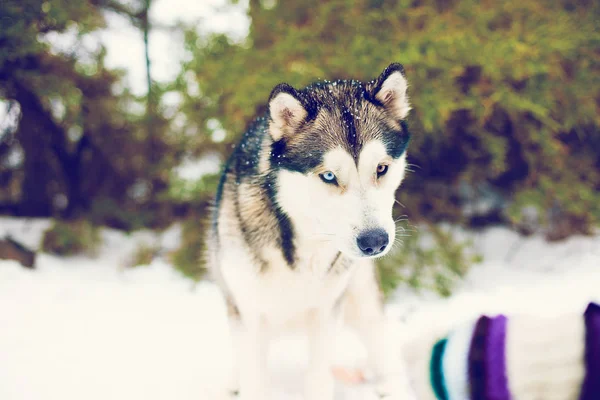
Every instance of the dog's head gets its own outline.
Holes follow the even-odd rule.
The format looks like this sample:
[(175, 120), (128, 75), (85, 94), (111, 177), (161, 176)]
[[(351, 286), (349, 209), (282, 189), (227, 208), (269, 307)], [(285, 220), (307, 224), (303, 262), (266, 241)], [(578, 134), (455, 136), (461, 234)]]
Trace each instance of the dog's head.
[(392, 64), (373, 82), (342, 81), (317, 83), (299, 91), (286, 84), (275, 86), (269, 101), (269, 133), (273, 141), (270, 154), (269, 167), (276, 176), (278, 206), (289, 216), (295, 229), (304, 238), (331, 242), (343, 254), (353, 257), (371, 257), (385, 255), (395, 240), (395, 226), (392, 213), (396, 190), (404, 179), (406, 164), (406, 148), (410, 137), (404, 122), (410, 109), (407, 93), (407, 83), (401, 64)]

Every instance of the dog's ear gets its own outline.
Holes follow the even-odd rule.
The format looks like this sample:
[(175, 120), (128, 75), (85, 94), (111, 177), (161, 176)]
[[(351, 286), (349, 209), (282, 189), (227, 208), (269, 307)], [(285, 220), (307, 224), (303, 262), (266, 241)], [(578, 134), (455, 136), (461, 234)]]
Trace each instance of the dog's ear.
[(269, 131), (274, 141), (277, 141), (287, 134), (290, 133), (302, 123), (308, 114), (306, 109), (300, 100), (298, 92), (288, 84), (283, 83), (276, 86), (271, 93), (269, 100), (269, 111), (271, 122)]
[(393, 63), (386, 68), (374, 83), (371, 92), (372, 97), (383, 105), (394, 118), (400, 120), (404, 120), (408, 115), (411, 108), (407, 94), (408, 83), (405, 77), (403, 65), (397, 63)]

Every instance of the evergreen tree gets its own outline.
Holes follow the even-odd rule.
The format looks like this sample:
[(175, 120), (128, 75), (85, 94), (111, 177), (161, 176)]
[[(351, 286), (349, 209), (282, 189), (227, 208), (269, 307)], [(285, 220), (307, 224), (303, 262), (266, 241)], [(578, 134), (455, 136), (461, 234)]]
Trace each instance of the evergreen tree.
[[(166, 177), (160, 172), (162, 167), (168, 167), (172, 152), (165, 134), (167, 124), (153, 106), (148, 106), (148, 112), (140, 114), (133, 110), (135, 104), (147, 99), (138, 99), (126, 90), (120, 92), (115, 89), (121, 77), (118, 72), (108, 70), (104, 64), (104, 49), (86, 56), (92, 60), (82, 61), (80, 40), (87, 34), (105, 26), (104, 12), (108, 11), (127, 16), (141, 28), (148, 29), (147, 12), (150, 2), (122, 4), (113, 0), (66, 1), (23, 0), (0, 2), (0, 45), (0, 97), (21, 112), (16, 132), (5, 132), (0, 140), (0, 164), (7, 165), (6, 158), (15, 153), (22, 153), (22, 161), (1, 172), (3, 188), (0, 200), (2, 209), (18, 215), (75, 217), (93, 211), (99, 222), (130, 229), (133, 221), (128, 221), (127, 212), (138, 218), (140, 209), (155, 207), (158, 202), (155, 196), (167, 187)], [(43, 36), (66, 32), (78, 40), (70, 53), (54, 52)], [(148, 104), (154, 104), (155, 100), (148, 97)]]
[[(413, 138), (409, 151), (410, 160), (416, 166), (398, 195), (412, 221), (509, 222), (525, 229), (532, 218), (554, 239), (578, 232), (589, 232), (600, 220), (600, 176), (599, 89), (600, 5), (596, 2), (532, 0), (509, 0), (505, 2), (420, 0), (342, 0), (290, 2), (250, 0), (249, 9), (252, 24), (249, 37), (242, 43), (232, 43), (226, 36), (198, 37), (193, 29), (188, 32), (187, 45), (194, 58), (183, 69), (194, 72), (202, 97), (187, 96), (186, 110), (191, 121), (201, 128), (223, 126), (227, 132), (225, 143), (215, 143), (208, 134), (196, 139), (195, 145), (199, 152), (218, 148), (228, 153), (228, 144), (235, 142), (255, 113), (262, 109), (272, 87), (283, 80), (299, 88), (319, 79), (349, 78), (368, 79), (392, 61), (402, 62), (406, 68), (414, 110), (410, 122)], [(483, 201), (492, 205), (485, 212), (465, 213), (465, 206)], [(179, 82), (184, 92), (188, 81), (183, 75)]]

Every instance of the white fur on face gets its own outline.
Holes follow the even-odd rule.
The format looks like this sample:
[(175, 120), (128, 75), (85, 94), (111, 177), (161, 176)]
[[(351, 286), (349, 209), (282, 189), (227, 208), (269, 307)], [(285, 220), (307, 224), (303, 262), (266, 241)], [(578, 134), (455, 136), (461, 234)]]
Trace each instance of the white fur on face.
[[(364, 146), (359, 156), (358, 168), (350, 154), (340, 147), (329, 152), (325, 155), (322, 168), (310, 174), (287, 171), (280, 171), (278, 182), (279, 187), (278, 196), (279, 204), (292, 220), (298, 239), (330, 242), (345, 255), (352, 257), (363, 257), (362, 253), (357, 245), (357, 237), (363, 231), (380, 228), (388, 233), (390, 244), (395, 240), (395, 228), (392, 212), (396, 190), (404, 178), (406, 165), (406, 156), (402, 155), (399, 159), (395, 160), (388, 156), (384, 146), (379, 140), (373, 140)], [(339, 187), (322, 181), (318, 174), (330, 171), (335, 174)], [(389, 166), (386, 174), (377, 180), (377, 167), (381, 163)], [(379, 256), (384, 255), (393, 246), (389, 246)]]

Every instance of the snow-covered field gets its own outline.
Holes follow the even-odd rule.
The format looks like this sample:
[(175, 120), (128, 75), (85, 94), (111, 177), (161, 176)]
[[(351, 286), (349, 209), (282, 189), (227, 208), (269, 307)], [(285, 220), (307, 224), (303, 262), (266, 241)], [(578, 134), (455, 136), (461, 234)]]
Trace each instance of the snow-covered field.
[[(194, 283), (178, 274), (163, 259), (134, 269), (124, 267), (137, 245), (144, 242), (160, 243), (167, 250), (177, 246), (178, 230), (173, 228), (161, 235), (137, 233), (128, 236), (114, 231), (103, 231), (104, 245), (96, 259), (82, 257), (62, 258), (40, 253), (37, 270), (28, 270), (11, 261), (0, 260), (0, 400), (138, 399), (217, 400), (226, 384), (231, 357), (224, 304), (218, 290), (209, 282)], [(441, 299), (432, 293), (418, 294), (406, 288), (400, 289), (388, 306), (387, 312), (399, 335), (411, 341), (437, 332), (481, 313), (528, 313), (554, 315), (565, 312), (582, 312), (587, 301), (600, 299), (600, 237), (577, 237), (558, 244), (548, 244), (538, 237), (524, 239), (505, 229), (492, 229), (475, 236), (475, 244), (486, 260), (473, 268), (450, 299)], [(301, 399), (301, 378), (307, 359), (303, 338), (292, 337), (279, 340), (273, 345), (270, 360), (274, 400)], [(0, 218), (0, 238), (7, 233), (36, 249), (48, 221)], [(362, 366), (364, 350), (347, 331), (338, 342), (337, 363), (344, 366)], [(343, 387), (340, 383), (337, 400), (375, 399), (369, 386)]]
[[(178, 241), (178, 229), (174, 228), (161, 235), (144, 232), (128, 236), (114, 231), (103, 231), (104, 244), (97, 258), (77, 257), (61, 258), (39, 253), (36, 270), (28, 270), (12, 261), (0, 260), (0, 400), (218, 400), (226, 384), (231, 357), (223, 300), (215, 286), (208, 282), (194, 283), (178, 274), (165, 260), (159, 259), (148, 266), (125, 268), (139, 243), (160, 243), (165, 250), (176, 248)], [(399, 337), (413, 343), (482, 313), (526, 313), (553, 315), (565, 312), (581, 312), (588, 301), (600, 299), (600, 237), (578, 237), (559, 244), (546, 244), (541, 237), (522, 238), (505, 229), (491, 229), (473, 238), (485, 262), (474, 267), (450, 299), (441, 299), (433, 293), (418, 293), (401, 287), (386, 309)], [(150, 17), (157, 25), (172, 26), (179, 20), (189, 23), (196, 21), (200, 32), (226, 32), (239, 41), (247, 33), (249, 22), (245, 12), (247, 0), (231, 7), (221, 0), (157, 0)], [(108, 47), (107, 63), (111, 67), (120, 67), (129, 70), (126, 81), (137, 95), (146, 91), (142, 36), (119, 16), (109, 15), (108, 28), (88, 43), (93, 50), (99, 41)], [(301, 377), (306, 361), (306, 346), (301, 338), (293, 337), (277, 341), (272, 348), (270, 363), (275, 400), (301, 400)], [(182, 45), (176, 46), (168, 29), (157, 29), (151, 38), (152, 78), (162, 82), (172, 79), (185, 55)], [(50, 224), (47, 220), (26, 220), (0, 218), (0, 239), (7, 233), (33, 248), (38, 248), (43, 230)], [(365, 351), (347, 331), (337, 343), (337, 364), (361, 367)], [(337, 400), (375, 399), (370, 386), (346, 387), (339, 386)], [(47, 38), (58, 51), (72, 47), (73, 34)]]

